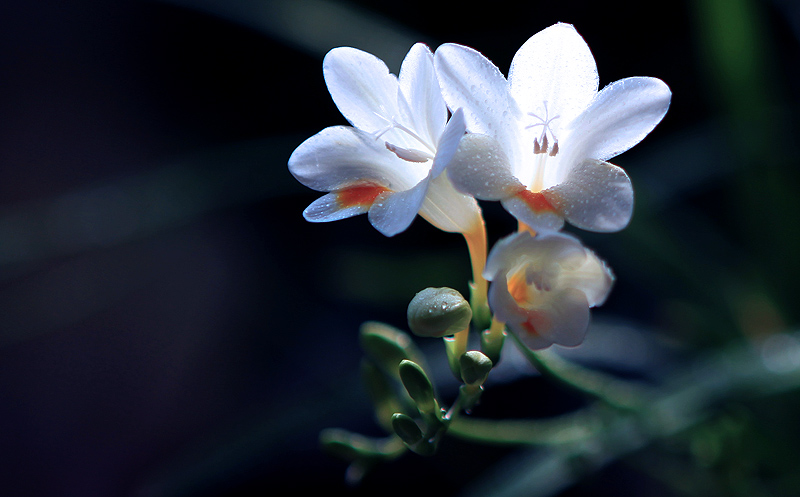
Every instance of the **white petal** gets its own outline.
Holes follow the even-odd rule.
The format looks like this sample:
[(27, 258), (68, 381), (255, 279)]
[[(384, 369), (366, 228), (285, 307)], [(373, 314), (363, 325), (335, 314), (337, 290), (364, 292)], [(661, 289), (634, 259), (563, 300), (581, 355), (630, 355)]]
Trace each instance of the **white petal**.
[(572, 169), (564, 182), (553, 187), (545, 193), (553, 204), (573, 226), (586, 230), (600, 232), (614, 232), (625, 228), (631, 219), (633, 208), (633, 191), (631, 182), (624, 170), (610, 163), (591, 160), (587, 160)]
[(504, 151), (496, 140), (488, 135), (469, 133), (463, 137), (453, 157), (447, 167), (447, 173), (453, 184), (458, 190), (484, 200), (499, 200), (510, 196), (524, 187), (520, 181), (512, 174), (509, 160)]
[(437, 73), (445, 100), (451, 109), (463, 108), (468, 132), (490, 135), (499, 141), (512, 163), (519, 156), (518, 149), (520, 145), (518, 135), (520, 131), (519, 119), (521, 115), (518, 106), (509, 92), (508, 84), (499, 69), (480, 53), (470, 48), (454, 44), (444, 44), (437, 49), (434, 57)]
[(413, 165), (399, 158), (385, 147), (385, 142), (355, 128), (344, 126), (333, 126), (325, 129), (305, 141), (294, 151), (289, 160), (289, 171), (305, 186), (321, 191), (332, 191), (357, 182), (372, 182), (396, 191), (409, 189), (427, 175), (427, 170), (423, 167)]
[(433, 62), (433, 55), (430, 50), (425, 44), (417, 43), (409, 51), (402, 64), (399, 76), (400, 89), (407, 102), (410, 113), (408, 123), (403, 123), (412, 129), (430, 145), (435, 146), (447, 120), (447, 107), (441, 93)]
[(481, 221), (480, 207), (475, 199), (456, 190), (446, 174), (431, 179), (427, 194), (419, 213), (429, 222), (443, 231), (465, 233), (475, 228)]
[(541, 337), (559, 345), (570, 347), (579, 345), (584, 340), (590, 318), (589, 305), (585, 295), (582, 291), (571, 288), (565, 288), (548, 296), (547, 302), (541, 307), (537, 308), (538, 313), (532, 320), (532, 324)]
[(580, 266), (574, 269), (567, 271), (562, 271), (560, 275), (559, 285), (564, 287), (573, 288), (581, 291), (585, 294), (588, 305), (591, 307), (599, 306), (603, 303), (609, 294), (614, 281), (614, 277), (610, 269), (592, 251), (585, 249), (586, 256)]
[(460, 108), (455, 111), (445, 127), (444, 131), (438, 141), (436, 156), (431, 171), (432, 177), (438, 177), (444, 170), (452, 159), (464, 135), (466, 128), (463, 112)]
[(523, 190), (520, 194), (506, 198), (501, 201), (503, 207), (517, 219), (538, 232), (543, 232), (556, 231), (562, 228), (564, 223), (563, 215), (556, 209), (542, 193), (534, 194)]
[(559, 128), (567, 124), (585, 109), (597, 92), (598, 86), (598, 77), (595, 61), (587, 44), (571, 25), (560, 23), (539, 32), (524, 43), (514, 57), (509, 73), (509, 81), (511, 93), (524, 113), (532, 112), (544, 119), (544, 101), (550, 117), (561, 116), (550, 125), (557, 137)]
[(306, 220), (312, 222), (325, 222), (334, 221), (347, 218), (367, 212), (369, 206), (360, 204), (344, 207), (338, 202), (336, 193), (329, 193), (317, 199), (304, 210), (303, 215)]
[(538, 267), (551, 263), (571, 258), (577, 255), (583, 256), (585, 249), (578, 239), (573, 236), (560, 232), (541, 233), (534, 238), (528, 231), (521, 231), (498, 240), (488, 255), (483, 277), (491, 281), (494, 276), (507, 268), (523, 263), (532, 264)]
[(671, 97), (671, 92), (665, 83), (658, 79), (645, 77), (635, 77), (617, 81), (605, 87), (596, 97), (589, 106), (572, 124), (569, 157), (576, 161), (586, 158), (606, 160), (626, 151), (641, 141), (661, 121), (668, 109)]
[(334, 102), (344, 117), (354, 126), (368, 132), (374, 132), (384, 128), (392, 117), (396, 117), (399, 113), (397, 105), (398, 85), (397, 78), (391, 74), (385, 63), (375, 56), (357, 49), (348, 47), (338, 47), (328, 52), (323, 61), (323, 76)]
[(413, 188), (400, 192), (388, 192), (378, 196), (369, 211), (368, 218), (372, 225), (385, 236), (393, 236), (407, 229), (417, 215), (427, 192), (429, 181), (427, 177)]
[[(511, 328), (516, 330), (516, 325), (525, 322), (528, 318), (528, 313), (520, 307), (508, 291), (508, 283), (506, 274), (501, 271), (492, 277), (488, 293), (488, 303), (494, 315), (498, 320), (503, 322)], [(547, 347), (551, 342), (542, 345)]]

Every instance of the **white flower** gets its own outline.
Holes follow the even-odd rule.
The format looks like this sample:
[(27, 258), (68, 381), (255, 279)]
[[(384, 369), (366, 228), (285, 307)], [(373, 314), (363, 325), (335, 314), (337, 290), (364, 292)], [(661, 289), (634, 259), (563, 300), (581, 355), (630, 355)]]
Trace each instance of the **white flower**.
[(594, 253), (583, 246), (575, 237), (559, 232), (541, 233), (535, 237), (525, 230), (501, 239), (490, 252), (484, 274), (491, 283), (488, 295), (489, 304), (496, 318), (501, 321), (531, 349), (540, 349), (556, 344), (574, 347), (583, 341), (590, 318), (589, 308), (603, 303), (609, 293), (614, 279), (612, 273)]
[(448, 43), (436, 50), (435, 63), (445, 99), (452, 108), (463, 108), (468, 132), (447, 171), (457, 189), (484, 200), (501, 200), (505, 208), (521, 221), (536, 229), (560, 230), (565, 219), (575, 226), (588, 230), (608, 232), (620, 230), (628, 224), (632, 213), (633, 197), (631, 182), (623, 170), (605, 161), (629, 149), (643, 139), (663, 118), (670, 104), (671, 92), (661, 80), (647, 77), (632, 77), (615, 82), (598, 91), (598, 78), (594, 59), (586, 43), (570, 24), (556, 24), (534, 35), (515, 54), (507, 81), (497, 67), (474, 49)]
[(315, 190), (329, 192), (311, 204), (304, 212), (304, 218), (314, 222), (334, 221), (367, 212), (372, 225), (388, 237), (407, 229), (418, 213), (438, 228), (447, 231), (463, 233), (474, 229), (481, 220), (476, 199), (456, 191), (447, 176), (442, 174), (465, 131), (462, 112), (456, 111), (448, 122), (447, 111), (434, 70), (432, 53), (424, 44), (414, 45), (404, 60), (398, 77), (394, 76), (380, 59), (363, 51), (346, 47), (335, 48), (326, 55), (323, 64), (324, 78), (335, 104), (352, 126), (335, 126), (324, 129), (301, 144), (290, 157), (289, 170), (300, 182)]

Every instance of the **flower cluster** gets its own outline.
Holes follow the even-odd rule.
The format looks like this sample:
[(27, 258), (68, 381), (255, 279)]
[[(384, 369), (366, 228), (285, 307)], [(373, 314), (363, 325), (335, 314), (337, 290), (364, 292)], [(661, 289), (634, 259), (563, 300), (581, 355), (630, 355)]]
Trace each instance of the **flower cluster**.
[[(316, 222), (334, 221), (367, 212), (371, 225), (390, 237), (408, 228), (417, 214), (444, 231), (461, 233), (467, 239), (473, 264), (473, 322), (481, 318), (480, 306), (488, 304), (493, 329), (506, 328), (533, 350), (556, 344), (572, 346), (582, 343), (589, 321), (589, 309), (604, 302), (614, 281), (610, 269), (575, 237), (562, 232), (565, 221), (578, 228), (598, 232), (615, 232), (629, 224), (633, 207), (632, 181), (622, 169), (606, 161), (636, 145), (660, 122), (670, 105), (670, 89), (659, 79), (644, 77), (625, 78), (599, 90), (595, 61), (586, 43), (570, 24), (556, 24), (531, 37), (514, 56), (507, 79), (487, 58), (471, 48), (454, 44), (441, 45), (434, 53), (422, 43), (412, 47), (395, 77), (380, 59), (354, 48), (331, 49), (323, 63), (324, 78), (335, 104), (351, 125), (328, 127), (299, 145), (289, 160), (289, 170), (303, 185), (326, 193), (304, 210), (305, 219)], [(519, 231), (500, 240), (487, 255), (485, 227), (478, 201), (498, 201), (519, 221)]]

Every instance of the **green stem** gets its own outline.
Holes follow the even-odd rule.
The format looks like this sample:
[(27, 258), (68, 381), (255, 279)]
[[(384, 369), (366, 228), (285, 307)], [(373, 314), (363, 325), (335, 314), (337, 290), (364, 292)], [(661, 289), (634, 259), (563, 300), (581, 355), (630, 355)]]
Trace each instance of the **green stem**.
[(625, 410), (637, 410), (643, 405), (645, 401), (643, 388), (612, 376), (584, 368), (563, 359), (551, 351), (547, 350), (535, 352), (531, 350), (513, 333), (509, 333), (519, 349), (530, 363), (543, 375), (553, 379), (571, 388), (603, 402), (615, 408)]
[(603, 425), (597, 413), (592, 409), (586, 409), (554, 418), (530, 420), (492, 420), (480, 419), (463, 416), (455, 417), (449, 426), (448, 433), (458, 438), (482, 443), (504, 445), (554, 445), (571, 443), (588, 439), (596, 434), (601, 430)]

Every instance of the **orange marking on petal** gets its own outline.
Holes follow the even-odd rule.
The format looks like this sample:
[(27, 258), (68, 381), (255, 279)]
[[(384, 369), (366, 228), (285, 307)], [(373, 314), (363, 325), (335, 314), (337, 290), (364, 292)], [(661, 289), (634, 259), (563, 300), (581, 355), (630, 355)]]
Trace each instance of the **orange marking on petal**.
[(372, 183), (365, 183), (347, 187), (336, 192), (338, 204), (343, 208), (358, 206), (371, 206), (379, 195), (389, 190), (382, 186)]
[(528, 287), (523, 270), (515, 274), (509, 279), (507, 284), (509, 293), (516, 302), (521, 305), (522, 304), (528, 303), (529, 299)]
[(522, 321), (521, 326), (530, 334), (537, 335), (536, 331), (534, 327), (530, 322), (530, 320), (527, 321), (523, 322)]
[(515, 195), (522, 200), (535, 212), (558, 212), (552, 204), (545, 196), (542, 192), (532, 192), (527, 189), (523, 189)]

